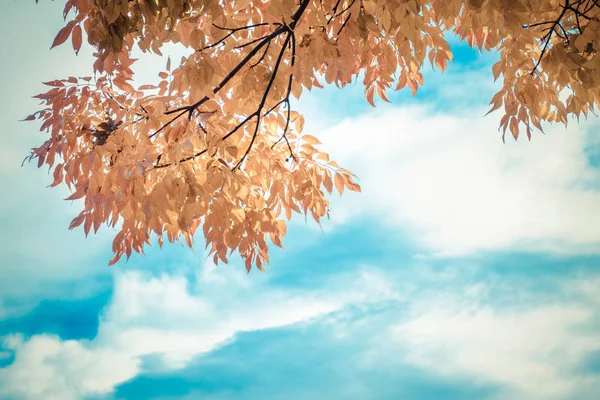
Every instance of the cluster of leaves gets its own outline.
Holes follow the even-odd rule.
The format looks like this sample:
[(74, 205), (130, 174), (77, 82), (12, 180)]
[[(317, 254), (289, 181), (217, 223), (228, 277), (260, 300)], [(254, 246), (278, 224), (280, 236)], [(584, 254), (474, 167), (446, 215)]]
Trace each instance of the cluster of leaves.
[[(343, 87), (362, 74), (366, 98), (373, 105), (375, 94), (387, 101), (386, 90), (409, 87), (414, 94), (423, 83), (422, 69), (428, 62), (442, 70), (453, 57), (444, 34), (451, 31), (481, 50), (499, 49), (500, 60), (493, 68), (494, 78), (503, 77), (503, 88), (492, 98), (492, 111), (504, 106), (501, 128), (517, 138), (523, 128), (530, 137), (532, 126), (541, 129), (541, 121), (567, 121), (567, 115), (587, 115), (600, 100), (600, 4), (595, 0), (109, 0), (67, 0), (64, 16), (75, 15), (56, 36), (53, 47), (70, 40), (78, 53), (84, 35), (95, 50), (94, 78), (69, 78), (47, 82), (51, 90), (38, 96), (46, 107), (26, 119), (38, 119), (51, 137), (29, 157), (54, 169), (54, 186), (65, 183), (74, 190), (69, 200), (84, 198), (84, 209), (71, 223), (71, 228), (83, 224), (86, 233), (104, 223), (120, 228), (113, 241), (114, 262), (133, 251), (141, 252), (155, 232), (161, 245), (164, 236), (171, 242), (183, 239), (191, 247), (196, 230), (201, 227), (215, 262), (227, 260), (228, 252), (238, 251), (245, 260), (247, 269), (268, 263), (268, 240), (280, 247), (292, 212), (310, 214), (318, 223), (330, 211), (326, 192), (360, 189), (352, 174), (329, 159), (314, 136), (303, 134), (304, 118), (290, 107), (290, 96), (299, 98), (303, 91), (322, 86), (318, 79)], [(158, 81), (137, 87), (133, 83), (131, 51), (135, 48), (159, 54), (162, 46), (169, 42), (182, 44), (191, 52), (172, 68), (170, 58)]]

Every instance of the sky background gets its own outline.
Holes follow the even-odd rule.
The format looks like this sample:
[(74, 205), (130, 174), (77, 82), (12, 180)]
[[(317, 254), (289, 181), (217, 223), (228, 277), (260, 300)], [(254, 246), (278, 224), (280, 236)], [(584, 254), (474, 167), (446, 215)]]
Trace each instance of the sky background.
[[(91, 49), (85, 47), (77, 57), (68, 46), (48, 50), (62, 23), (62, 1), (5, 0), (0, 15), (0, 188), (0, 400), (196, 399), (594, 399), (600, 391), (600, 123), (596, 117), (582, 123), (547, 127), (547, 135), (535, 134), (531, 142), (503, 143), (497, 130), (500, 114), (483, 115), (496, 88), (490, 69), (496, 55), (475, 53), (463, 44), (453, 43), (456, 60), (443, 75), (426, 67), (425, 87), (413, 98), (407, 90), (391, 96), (392, 103), (372, 108), (364, 99), (360, 84), (343, 89), (328, 88), (308, 94), (295, 106), (306, 114), (305, 132), (318, 136), (334, 159), (358, 175), (364, 192), (332, 196), (333, 213), (322, 229), (294, 217), (284, 243), (287, 251), (272, 249), (270, 271), (246, 273), (240, 260), (216, 267), (206, 259), (200, 244), (195, 252), (177, 245), (148, 248), (145, 256), (136, 255), (109, 268), (113, 231), (107, 227), (86, 239), (81, 229), (66, 229), (82, 205), (61, 200), (69, 195), (66, 187), (46, 188), (52, 181), (46, 170), (21, 162), (31, 148), (46, 140), (36, 123), (17, 122), (38, 108), (31, 96), (44, 91), (43, 80), (90, 74)], [(149, 56), (135, 69), (139, 80), (152, 80), (165, 62)]]

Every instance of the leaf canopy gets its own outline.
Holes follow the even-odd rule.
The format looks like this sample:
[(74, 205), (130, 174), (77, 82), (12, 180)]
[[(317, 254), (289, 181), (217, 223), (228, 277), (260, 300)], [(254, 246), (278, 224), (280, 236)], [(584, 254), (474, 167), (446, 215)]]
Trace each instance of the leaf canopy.
[[(428, 64), (443, 71), (453, 58), (446, 34), (451, 31), (474, 48), (499, 51), (499, 61), (491, 68), (495, 79), (502, 78), (502, 87), (491, 100), (491, 111), (501, 109), (504, 114), (500, 123), (503, 140), (507, 130), (516, 140), (523, 131), (529, 138), (533, 129), (542, 130), (542, 121), (567, 123), (568, 115), (585, 116), (600, 104), (600, 4), (595, 0), (125, 0), (66, 0), (64, 15), (68, 21), (52, 42), (52, 48), (70, 41), (77, 54), (85, 38), (95, 50), (94, 77), (71, 77), (45, 82), (50, 90), (37, 96), (45, 106), (25, 120), (39, 120), (49, 138), (28, 157), (53, 168), (54, 185), (67, 184), (74, 193), (67, 200), (83, 199), (84, 209), (73, 219), (70, 228), (82, 225), (86, 234), (105, 223), (120, 227), (113, 241), (114, 262), (133, 251), (142, 252), (155, 233), (159, 242), (184, 240), (191, 248), (196, 231), (201, 228), (215, 262), (224, 261), (235, 250), (245, 259), (248, 271), (255, 264), (261, 271), (269, 261), (267, 240), (281, 247), (287, 224), (293, 213), (304, 213), (318, 222), (330, 212), (326, 192), (361, 191), (354, 175), (328, 158), (316, 137), (303, 133), (304, 117), (291, 108), (290, 99), (321, 85), (320, 81), (342, 87), (362, 77), (367, 101), (374, 105), (375, 95), (387, 101), (386, 91), (407, 88), (414, 94), (423, 83), (422, 69)], [(159, 54), (166, 43), (178, 43), (190, 50), (180, 61), (169, 59), (156, 81), (137, 86), (133, 81), (133, 49)]]

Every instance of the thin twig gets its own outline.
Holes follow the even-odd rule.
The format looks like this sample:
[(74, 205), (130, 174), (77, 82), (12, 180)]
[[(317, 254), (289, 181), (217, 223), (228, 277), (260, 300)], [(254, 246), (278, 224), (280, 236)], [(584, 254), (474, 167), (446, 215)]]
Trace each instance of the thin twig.
[(556, 27), (560, 22), (566, 13), (569, 6), (569, 0), (565, 0), (565, 5), (564, 5), (561, 13), (557, 19), (553, 23), (550, 29), (549, 33), (544, 36), (545, 43), (543, 47), (539, 57), (530, 74), (533, 75), (537, 69), (548, 48), (552, 35), (555, 31)]
[(252, 69), (262, 62), (268, 52), (271, 42), (270, 40), (263, 53), (257, 62), (250, 65), (251, 70)]
[[(286, 123), (283, 132), (281, 136), (271, 147), (272, 150), (283, 139), (286, 143), (290, 153), (290, 157), (294, 160), (296, 159), (288, 139), (287, 136), (287, 130), (288, 132), (291, 116), (291, 108), (289, 99), (291, 92), (293, 80), (293, 69), (289, 76), (286, 97), (281, 101), (277, 104), (285, 103), (287, 112), (286, 119)], [(290, 63), (292, 70), (295, 63), (296, 49), (296, 41), (294, 33), (292, 31), (291, 46), (291, 52), (292, 54)]]
[[(261, 62), (265, 57), (272, 40), (274, 40), (285, 31), (287, 35), (273, 69), (273, 71), (257, 110), (242, 120), (229, 132), (221, 138), (222, 142), (234, 134), (249, 121), (255, 117), (257, 118), (256, 125), (250, 144), (245, 153), (233, 169), (237, 169), (243, 162), (249, 153), (258, 134), (261, 120), (261, 114), (276, 76), (287, 46), (291, 40), (292, 47), (291, 66), (293, 66), (295, 61), (295, 36), (293, 31), (311, 0), (303, 0), (292, 17), (292, 20), (289, 25), (278, 24), (278, 28), (262, 40), (250, 52), (213, 90), (214, 94), (218, 93), (249, 61), (262, 48), (266, 45), (267, 47), (258, 62)], [(164, 114), (177, 114), (174, 118), (159, 130), (160, 131), (175, 120), (187, 112), (191, 113), (210, 99), (206, 96), (193, 104), (168, 111)], [(207, 149), (198, 152), (193, 155), (177, 161), (169, 163), (155, 165), (154, 168), (164, 168), (177, 163), (186, 162), (206, 153)], [(291, 74), (288, 86), (287, 103), (289, 107), (289, 93), (291, 92), (292, 76)], [(286, 140), (291, 153), (291, 148), (286, 136)], [(289, 109), (288, 111), (288, 124), (289, 122)], [(153, 136), (158, 133), (156, 131)]]
[(344, 21), (341, 27), (340, 28), (337, 33), (336, 42), (337, 42), (342, 31), (346, 26), (352, 14), (353, 13), (349, 13), (347, 17)]
[(256, 114), (257, 112), (257, 117), (256, 126), (250, 142), (243, 156), (234, 167), (233, 170), (238, 169), (250, 152), (254, 142), (257, 136), (260, 125), (261, 115), (262, 109), (264, 106), (268, 97), (268, 95), (273, 84), (278, 71), (280, 65), (291, 37), (291, 33), (288, 32), (277, 59), (272, 71), (271, 77), (268, 83), (258, 108)]
[(255, 24), (237, 28), (227, 28), (221, 27), (213, 23), (212, 25), (217, 28), (222, 30), (226, 30), (231, 31), (221, 39), (198, 50), (200, 52), (213, 48), (226, 41), (230, 37), (238, 31), (251, 29), (262, 26), (267, 26), (271, 23), (263, 23)]

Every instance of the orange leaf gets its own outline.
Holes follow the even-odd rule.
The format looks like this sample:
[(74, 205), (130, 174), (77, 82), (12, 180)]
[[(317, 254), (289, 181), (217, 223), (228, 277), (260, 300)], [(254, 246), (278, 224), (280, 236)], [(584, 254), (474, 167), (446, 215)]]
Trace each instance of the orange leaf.
[(383, 99), (384, 101), (389, 102), (390, 102), (385, 93), (385, 89), (381, 86), (378, 86), (377, 89), (379, 97)]
[(402, 69), (402, 70), (398, 83), (396, 87), (396, 90), (399, 90), (406, 86), (407, 82), (407, 73), (405, 69)]
[(517, 140), (519, 132), (518, 124), (518, 120), (517, 119), (513, 117), (510, 121), (510, 130), (512, 135), (515, 140)]
[(299, 114), (295, 121), (295, 125), (296, 131), (300, 133), (303, 130), (305, 121), (303, 116)]
[(366, 91), (366, 97), (368, 102), (374, 107), (375, 107), (374, 100), (374, 86), (370, 86)]
[(323, 181), (323, 184), (328, 192), (331, 194), (332, 192), (333, 187), (333, 183), (331, 178), (329, 174), (326, 174)]
[(305, 142), (315, 145), (319, 145), (322, 144), (317, 138), (311, 135), (303, 135), (302, 138)]
[(357, 192), (361, 192), (361, 186), (352, 181), (350, 177), (348, 175), (344, 175), (343, 177), (345, 182), (346, 187), (351, 190)]
[(344, 179), (341, 174), (337, 173), (336, 173), (334, 177), (335, 186), (341, 196), (342, 192), (343, 194), (344, 188)]
[(82, 42), (82, 29), (80, 25), (76, 25), (73, 29), (72, 36), (72, 44), (76, 54), (78, 54), (81, 48)]
[(52, 81), (44, 82), (42, 83), (48, 86), (59, 87), (65, 86), (64, 85), (64, 83), (62, 81), (58, 80), (54, 80)]
[(32, 114), (28, 116), (24, 119), (19, 121), (23, 122), (26, 121), (30, 121), (35, 120), (35, 114)]
[(70, 224), (69, 227), (70, 230), (82, 224), (85, 218), (86, 214), (83, 212), (81, 212), (78, 216), (73, 219)]
[(75, 23), (75, 21), (70, 21), (67, 25), (60, 30), (55, 38), (51, 47), (51, 49), (65, 42), (71, 33), (74, 27)]
[(108, 264), (108, 266), (111, 266), (117, 263), (122, 255), (123, 254), (117, 253), (114, 257)]

